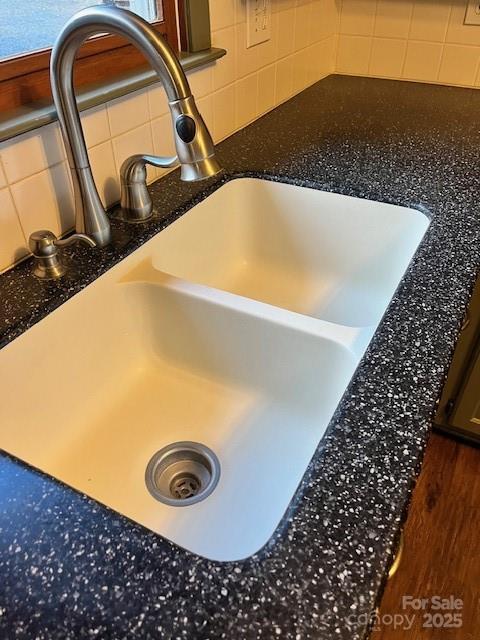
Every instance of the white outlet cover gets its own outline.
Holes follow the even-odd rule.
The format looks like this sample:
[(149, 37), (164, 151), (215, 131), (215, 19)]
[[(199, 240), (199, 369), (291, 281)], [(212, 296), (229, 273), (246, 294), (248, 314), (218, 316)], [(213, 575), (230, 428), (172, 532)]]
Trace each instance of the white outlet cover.
[(271, 0), (247, 0), (246, 4), (247, 18), (247, 49), (271, 39), (271, 27), (272, 21)]
[(466, 16), (465, 14), (464, 24), (469, 25), (480, 25), (480, 0), (470, 0), (467, 5)]

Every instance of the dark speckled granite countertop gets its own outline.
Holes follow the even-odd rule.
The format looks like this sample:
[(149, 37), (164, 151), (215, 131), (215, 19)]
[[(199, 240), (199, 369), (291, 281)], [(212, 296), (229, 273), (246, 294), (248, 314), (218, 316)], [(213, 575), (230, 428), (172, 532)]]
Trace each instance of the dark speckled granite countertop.
[(366, 619), (379, 597), (429, 432), (432, 413), (446, 373), (480, 260), (480, 165), (478, 119), (480, 96), (479, 91), (390, 81), (330, 76), (220, 145), (218, 154), (227, 171), (221, 179), (195, 185), (181, 184), (175, 172), (152, 188), (158, 208), (167, 216), (141, 228), (115, 223), (115, 245), (101, 252), (75, 248), (75, 269), (65, 282), (46, 285), (33, 281), (26, 262), (0, 278), (0, 337), (6, 344), (192, 206), (229, 177), (248, 174), (428, 210), (433, 221), (344, 397), (296, 495), (276, 534), (262, 552), (242, 562), (220, 564), (196, 557), (49, 478), (3, 455), (0, 459), (0, 637), (33, 639), (128, 638), (248, 639), (269, 638), (307, 639), (362, 638), (366, 633)]

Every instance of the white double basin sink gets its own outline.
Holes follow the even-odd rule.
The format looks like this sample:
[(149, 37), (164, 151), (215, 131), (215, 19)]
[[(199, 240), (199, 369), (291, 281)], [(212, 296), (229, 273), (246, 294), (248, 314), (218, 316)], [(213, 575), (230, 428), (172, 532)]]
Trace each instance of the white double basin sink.
[[(274, 533), (385, 310), (427, 228), (429, 219), (415, 210), (273, 182), (244, 178), (228, 182), (96, 281), (0, 351), (2, 394), (0, 405), (0, 448), (191, 551), (217, 561), (239, 560), (258, 552)], [(206, 445), (218, 458), (220, 473), (215, 489), (200, 502), (176, 506), (159, 501), (146, 486), (145, 472), (151, 456), (171, 443), (186, 441)]]

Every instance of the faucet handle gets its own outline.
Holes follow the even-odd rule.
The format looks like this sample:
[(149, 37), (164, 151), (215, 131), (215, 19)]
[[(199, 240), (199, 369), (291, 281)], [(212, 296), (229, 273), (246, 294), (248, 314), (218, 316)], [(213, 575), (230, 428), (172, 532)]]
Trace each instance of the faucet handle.
[(89, 236), (85, 234), (81, 233), (75, 233), (61, 240), (57, 239), (55, 241), (55, 245), (59, 247), (64, 247), (69, 246), (78, 242), (82, 242), (93, 248), (97, 246), (96, 242)]
[(121, 211), (122, 219), (128, 222), (143, 222), (147, 220), (151, 217), (153, 209), (153, 204), (149, 193), (148, 193), (146, 181), (147, 178), (145, 165), (150, 165), (162, 168), (167, 168), (175, 166), (178, 162), (177, 156), (169, 157), (164, 157), (140, 154), (136, 154), (126, 159), (123, 163), (120, 170), (121, 194)]
[[(153, 155), (142, 155), (141, 158), (144, 162), (144, 164), (147, 164), (161, 168), (167, 168), (174, 167), (179, 162), (177, 156), (151, 156)], [(136, 158), (133, 155), (132, 158)]]
[(41, 279), (56, 279), (64, 275), (66, 271), (66, 267), (58, 254), (58, 247), (70, 246), (76, 242), (83, 242), (87, 244), (91, 247), (97, 246), (95, 241), (87, 235), (79, 233), (74, 234), (62, 240), (58, 239), (55, 234), (48, 230), (40, 230), (32, 233), (29, 238), (29, 247), (34, 259), (33, 272), (35, 276)]

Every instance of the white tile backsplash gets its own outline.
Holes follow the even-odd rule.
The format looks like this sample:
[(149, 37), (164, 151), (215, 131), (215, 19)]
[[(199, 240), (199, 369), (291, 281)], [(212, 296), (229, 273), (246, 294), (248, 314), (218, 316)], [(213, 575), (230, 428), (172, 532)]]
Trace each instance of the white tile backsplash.
[(341, 9), (340, 26), (340, 33), (347, 35), (357, 35), (368, 36), (373, 35), (375, 22), (376, 8), (376, 0), (343, 0)]
[(290, 10), (283, 11), (277, 14), (277, 58), (280, 59), (289, 55), (294, 52), (295, 32), (294, 26), (295, 24), (295, 9), (288, 9)]
[(2, 188), (0, 192), (0, 271), (4, 270), (24, 257), (28, 252), (24, 235), (15, 208), (9, 188)]
[[(245, 0), (210, 0), (212, 45), (227, 49), (227, 55), (212, 65), (187, 73), (200, 110), (217, 142), (331, 72), (480, 87), (480, 27), (464, 26), (465, 0), (272, 0), (272, 39), (266, 43), (246, 49)], [(25, 251), (25, 237), (36, 228), (50, 228), (56, 233), (63, 233), (73, 226), (72, 194), (58, 124), (52, 124), (0, 144), (0, 270), (14, 263)], [(118, 170), (123, 159), (131, 153), (150, 152), (166, 155), (174, 153), (171, 124), (165, 90), (157, 84), (83, 113), (82, 118), (92, 166), (102, 200), (110, 205), (119, 199)], [(163, 175), (165, 171), (148, 168), (149, 181)]]
[[(167, 157), (176, 155), (173, 132), (172, 121), (170, 114), (168, 113), (152, 121), (151, 125), (153, 142), (153, 151), (155, 155), (160, 156)], [(158, 170), (158, 175), (165, 173), (165, 170)]]
[(336, 68), (340, 73), (351, 74), (367, 75), (368, 73), (372, 43), (372, 37), (349, 35), (340, 35), (338, 41), (338, 50), (336, 64)]
[(266, 113), (274, 107), (275, 103), (275, 64), (264, 68), (257, 73), (257, 111), (259, 115)]
[[(333, 70), (335, 39), (338, 23), (337, 0), (272, 0), (272, 36), (271, 41), (246, 49), (245, 0), (210, 0), (212, 44), (227, 49), (227, 55), (215, 63), (187, 74), (199, 108), (216, 142), (221, 140)], [(64, 233), (74, 225), (71, 184), (65, 162), (65, 154), (57, 123), (0, 144), (0, 189), (8, 194), (9, 206), (4, 203), (7, 196), (3, 195), (2, 226), (5, 230), (0, 237), (0, 269), (18, 260), (19, 248), (34, 229), (49, 228), (57, 234)], [(172, 127), (165, 92), (160, 83), (82, 113), (86, 141), (89, 148), (92, 168), (103, 203), (110, 205), (119, 200), (118, 170), (125, 157), (134, 153), (174, 154)], [(166, 172), (149, 167), (148, 175), (150, 182)]]
[(213, 129), (212, 133), (216, 141), (222, 140), (232, 134), (235, 130), (235, 82), (213, 94)]
[(149, 109), (149, 115), (151, 120), (159, 117), (165, 114), (169, 111), (168, 100), (165, 91), (161, 85), (157, 83), (148, 89), (147, 93)]
[(400, 0), (396, 1), (388, 0), (378, 0), (375, 24), (374, 35), (381, 38), (408, 38), (414, 2), (409, 0), (405, 1)]
[(41, 229), (48, 229), (57, 235), (64, 234), (74, 226), (73, 196), (71, 186), (70, 176), (65, 162), (55, 166), (13, 184), (10, 188), (23, 231), (27, 239), (33, 231)]
[(7, 183), (1, 160), (0, 161), (0, 189), (7, 185)]
[(477, 70), (480, 62), (480, 47), (475, 47), (464, 45), (445, 44), (439, 74), (439, 82), (447, 84), (451, 84), (468, 85), (473, 86), (475, 82)]
[(234, 79), (240, 79), (255, 72), (260, 67), (260, 57), (259, 52), (260, 48), (264, 47), (265, 43), (262, 43), (256, 46), (248, 48), (246, 46), (246, 40), (247, 36), (246, 29), (246, 23), (244, 22), (235, 25), (236, 61), (235, 74)]
[[(446, 36), (446, 42), (456, 44), (460, 44), (480, 46), (480, 26), (465, 25), (463, 21), (465, 14), (466, 2), (463, 0), (454, 0), (451, 4), (451, 9)], [(441, 0), (437, 0), (438, 4)]]
[(126, 132), (136, 128), (150, 120), (149, 106), (148, 101), (148, 88), (114, 100), (107, 103), (107, 109), (111, 135), (113, 137), (118, 136)]
[[(140, 126), (112, 139), (114, 159), (115, 159), (116, 171), (115, 177), (118, 182), (118, 177), (123, 161), (132, 155), (141, 153), (146, 154), (153, 154), (154, 152), (151, 123), (148, 122)], [(147, 166), (147, 176), (149, 181), (155, 180), (156, 175), (156, 169), (151, 166)]]
[(310, 27), (313, 26), (311, 22), (311, 9), (312, 3), (308, 2), (297, 6), (295, 11), (294, 34), (294, 49), (297, 51), (306, 47), (310, 44)]
[(433, 77), (437, 77), (439, 71), (442, 53), (442, 45), (438, 43), (422, 42), (412, 42), (408, 42), (403, 74), (403, 77), (414, 80), (427, 81)]
[(236, 45), (235, 36), (235, 27), (231, 26), (213, 33), (212, 36), (212, 46), (226, 49), (227, 52), (225, 56), (217, 61), (213, 66), (213, 89), (217, 90), (231, 83), (235, 76)]
[(280, 60), (276, 63), (276, 87), (275, 96), (276, 104), (279, 104), (287, 100), (292, 95), (293, 89), (293, 56), (288, 57)]
[(409, 39), (414, 40), (423, 40), (432, 42), (442, 42), (444, 41), (448, 25), (451, 8), (449, 2), (445, 2), (439, 1), (417, 1), (414, 6), (409, 35)]
[(107, 109), (105, 105), (101, 105), (101, 106), (90, 109), (82, 113), (81, 117), (85, 140), (88, 148), (92, 147), (108, 140), (111, 138), (110, 128), (108, 120)]
[(90, 162), (93, 174), (98, 190), (101, 199), (104, 206), (109, 206), (118, 201), (120, 197), (120, 191), (117, 171), (114, 157), (112, 141), (108, 140), (93, 147), (89, 151)]
[(187, 74), (188, 79), (192, 94), (198, 99), (212, 93), (213, 89), (213, 68), (214, 64), (210, 64), (197, 70), (192, 71)]
[(372, 76), (393, 77), (391, 76), (400, 77), (402, 73), (406, 50), (407, 43), (404, 39), (381, 38), (374, 38), (372, 45), (369, 72)]
[(307, 86), (309, 83), (309, 72), (311, 61), (311, 53), (308, 47), (296, 53), (293, 57), (293, 93), (297, 93)]
[(210, 0), (210, 10), (211, 28), (213, 32), (235, 24), (235, 0)]
[[(213, 131), (213, 102), (212, 95), (210, 94), (201, 98), (196, 101), (197, 107), (205, 123), (209, 130)], [(170, 129), (172, 132), (172, 128), (170, 124)]]
[(472, 87), (479, 86), (480, 62), (480, 26), (463, 25), (467, 0), (338, 0), (341, 16), (341, 24), (337, 55), (336, 72), (354, 74)]
[(11, 141), (3, 142), (0, 146), (0, 154), (8, 183), (12, 184), (61, 162), (66, 158), (58, 124), (54, 123), (17, 137)]
[(241, 79), (241, 80), (236, 83), (235, 90), (235, 125), (237, 129), (242, 128), (250, 122), (254, 120), (257, 114), (257, 74), (253, 74)]

